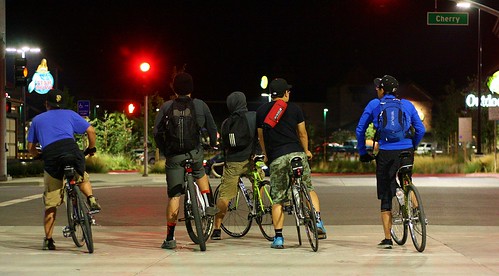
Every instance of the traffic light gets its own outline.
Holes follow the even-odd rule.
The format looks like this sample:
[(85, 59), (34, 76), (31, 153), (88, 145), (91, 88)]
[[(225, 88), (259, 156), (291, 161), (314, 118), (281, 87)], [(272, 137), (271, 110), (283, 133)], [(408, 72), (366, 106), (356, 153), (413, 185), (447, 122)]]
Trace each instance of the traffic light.
[(140, 105), (135, 102), (131, 102), (127, 104), (125, 108), (126, 112), (126, 114), (130, 116), (134, 116), (134, 117), (140, 114)]
[(15, 86), (18, 87), (23, 87), (27, 85), (27, 82), (28, 70), (26, 66), (27, 64), (26, 58), (21, 57), (17, 57), (15, 60)]

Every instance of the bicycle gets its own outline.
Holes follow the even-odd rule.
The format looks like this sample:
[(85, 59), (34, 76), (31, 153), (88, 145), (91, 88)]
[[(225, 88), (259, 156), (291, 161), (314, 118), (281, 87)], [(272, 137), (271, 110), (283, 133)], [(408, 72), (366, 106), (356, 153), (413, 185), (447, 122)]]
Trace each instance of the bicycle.
[[(253, 219), (256, 221), (263, 236), (270, 241), (274, 240), (272, 217), (272, 208), (273, 202), (270, 196), (270, 182), (262, 178), (258, 170), (264, 166), (264, 155), (255, 155), (252, 160), (252, 168), (251, 173), (253, 177), (252, 189), (247, 189), (241, 177), (239, 177), (237, 195), (229, 201), (227, 213), (224, 217), (221, 227), (229, 236), (238, 238), (246, 235), (249, 231), (251, 227)], [(215, 202), (219, 199), (221, 183), (216, 189), (215, 194)], [(219, 164), (224, 165), (224, 163)]]
[(394, 196), (392, 200), (392, 224), (391, 235), (396, 243), (399, 245), (405, 244), (408, 234), (408, 228), (411, 234), (411, 238), (416, 249), (420, 252), (424, 251), (426, 244), (426, 226), (428, 223), (424, 212), (423, 205), (419, 192), (412, 181), (412, 170), (413, 164), (408, 164), (409, 159), (413, 153), (406, 151), (400, 153), (401, 165), (397, 172), (398, 182), (398, 187), (402, 189), (404, 198), (399, 200), (397, 196)]
[(61, 164), (63, 164), (64, 170), (64, 176), (63, 180), (65, 188), (65, 197), (67, 212), (68, 225), (63, 228), (63, 236), (67, 238), (70, 236), (77, 247), (81, 247), (86, 244), (89, 253), (94, 253), (94, 247), (91, 227), (95, 222), (93, 215), (100, 212), (97, 210), (91, 211), (88, 203), (84, 195), (77, 184), (77, 180), (79, 176), (75, 169), (76, 159), (75, 155), (66, 155), (61, 158)]
[(303, 166), (301, 157), (297, 156), (291, 159), (292, 172), (290, 175), (290, 183), (289, 188), (291, 188), (291, 198), (290, 205), (284, 206), (284, 211), (287, 211), (289, 215), (293, 214), (295, 219), (297, 230), (299, 245), (302, 245), (300, 227), (302, 224), (305, 228), (310, 245), (314, 252), (317, 252), (319, 247), (318, 239), (317, 220), (315, 207), (313, 205), (310, 194), (305, 184), (302, 182)]
[(206, 242), (210, 235), (213, 229), (214, 217), (206, 214), (206, 209), (208, 206), (204, 199), (198, 186), (194, 180), (192, 164), (194, 163), (193, 159), (187, 159), (181, 163), (185, 170), (184, 187), (184, 218), (178, 221), (185, 221), (186, 229), (191, 240), (195, 243), (199, 245), (201, 251), (206, 251)]

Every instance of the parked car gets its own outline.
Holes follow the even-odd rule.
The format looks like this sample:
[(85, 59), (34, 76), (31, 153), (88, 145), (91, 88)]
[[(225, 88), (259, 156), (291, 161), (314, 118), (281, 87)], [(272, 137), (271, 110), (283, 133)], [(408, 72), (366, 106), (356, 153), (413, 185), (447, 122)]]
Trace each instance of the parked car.
[(417, 147), (416, 154), (427, 154), (431, 153), (433, 149), (432, 144), (432, 143), (423, 142)]
[[(144, 149), (134, 149), (132, 152), (134, 159), (142, 163), (144, 159)], [(155, 164), (156, 160), (155, 156), (156, 150), (154, 149), (150, 149), (148, 152), (148, 164), (152, 165)], [(165, 160), (164, 156), (161, 153), (160, 156), (160, 160)]]

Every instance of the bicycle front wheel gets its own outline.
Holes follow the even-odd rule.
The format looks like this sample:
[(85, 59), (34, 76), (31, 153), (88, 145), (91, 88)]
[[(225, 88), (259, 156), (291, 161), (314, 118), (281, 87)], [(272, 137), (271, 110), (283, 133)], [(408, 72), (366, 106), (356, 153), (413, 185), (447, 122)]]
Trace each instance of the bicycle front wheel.
[(200, 200), (204, 200), (198, 196), (201, 195), (199, 191), (195, 185), (192, 175), (188, 175), (187, 180), (187, 192), (184, 199), (184, 209), (186, 221), (185, 220), (187, 231), (192, 241), (199, 245), (201, 251), (206, 251), (206, 238), (204, 234), (203, 229), (200, 206), (202, 206)]
[(300, 203), (303, 214), (304, 225), (309, 242), (314, 252), (318, 251), (319, 244), (318, 241), (317, 223), (316, 212), (315, 208), (312, 203), (310, 194), (306, 186), (302, 183), (300, 183), (301, 187), (300, 195), (301, 201)]
[[(245, 236), (249, 231), (251, 227), (252, 221), (251, 208), (248, 203), (244, 194), (239, 185), (238, 187), (236, 196), (229, 201), (228, 204), (227, 210), (222, 222), (221, 227), (225, 233), (232, 237), (236, 237), (237, 238)], [(216, 188), (215, 197), (216, 203), (220, 197), (220, 185)], [(247, 190), (250, 199), (251, 201), (253, 197), (249, 190)]]
[(91, 225), (90, 208), (86, 202), (86, 198), (81, 191), (79, 187), (75, 185), (74, 189), (76, 193), (78, 201), (78, 216), (80, 223), (81, 227), (83, 230), (83, 234), (87, 248), (89, 253), (94, 253), (94, 248), (92, 232)]
[(77, 247), (81, 247), (85, 244), (85, 240), (83, 232), (82, 226), (79, 219), (78, 212), (79, 207), (78, 206), (78, 201), (75, 193), (66, 192), (66, 202), (67, 212), (68, 226), (68, 230), (73, 241)]
[(408, 234), (407, 224), (404, 218), (404, 214), (405, 206), (401, 206), (396, 196), (392, 197), (392, 220), (391, 235), (393, 239), (398, 245), (402, 245), (406, 242)]
[(255, 220), (259, 226), (261, 232), (264, 237), (269, 241), (273, 241), (275, 232), (274, 230), (272, 216), (272, 201), (270, 197), (270, 182), (266, 180), (259, 183), (259, 193), (260, 197), (258, 199), (255, 194), (255, 207), (256, 213)]
[(412, 183), (407, 187), (408, 191), (408, 223), (411, 234), (412, 241), (417, 251), (422, 252), (424, 251), (426, 244), (426, 218), (424, 213), (422, 201), (419, 193), (416, 187)]

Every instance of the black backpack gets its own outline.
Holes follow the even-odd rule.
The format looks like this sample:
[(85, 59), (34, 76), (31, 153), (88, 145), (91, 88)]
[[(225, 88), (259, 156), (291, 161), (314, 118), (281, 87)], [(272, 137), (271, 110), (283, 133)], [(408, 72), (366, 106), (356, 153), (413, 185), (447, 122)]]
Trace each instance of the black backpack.
[(156, 143), (160, 149), (163, 149), (164, 154), (175, 154), (186, 153), (196, 148), (200, 143), (200, 128), (197, 122), (194, 104), (192, 99), (188, 97), (184, 98), (176, 98), (172, 103), (161, 120), (155, 138)]
[(409, 138), (406, 128), (407, 122), (406, 124), (405, 114), (401, 100), (396, 98), (394, 99), (390, 99), (386, 101), (382, 101), (380, 104), (381, 111), (378, 117), (378, 127), (376, 133), (378, 140), (382, 140), (390, 143), (397, 142), (405, 138)]
[(225, 150), (227, 150), (231, 152), (243, 150), (253, 143), (253, 138), (254, 134), (251, 133), (248, 121), (246, 114), (248, 112), (244, 111), (245, 112), (235, 112), (230, 115), (224, 122), (222, 126), (221, 132), (222, 138), (222, 144)]

